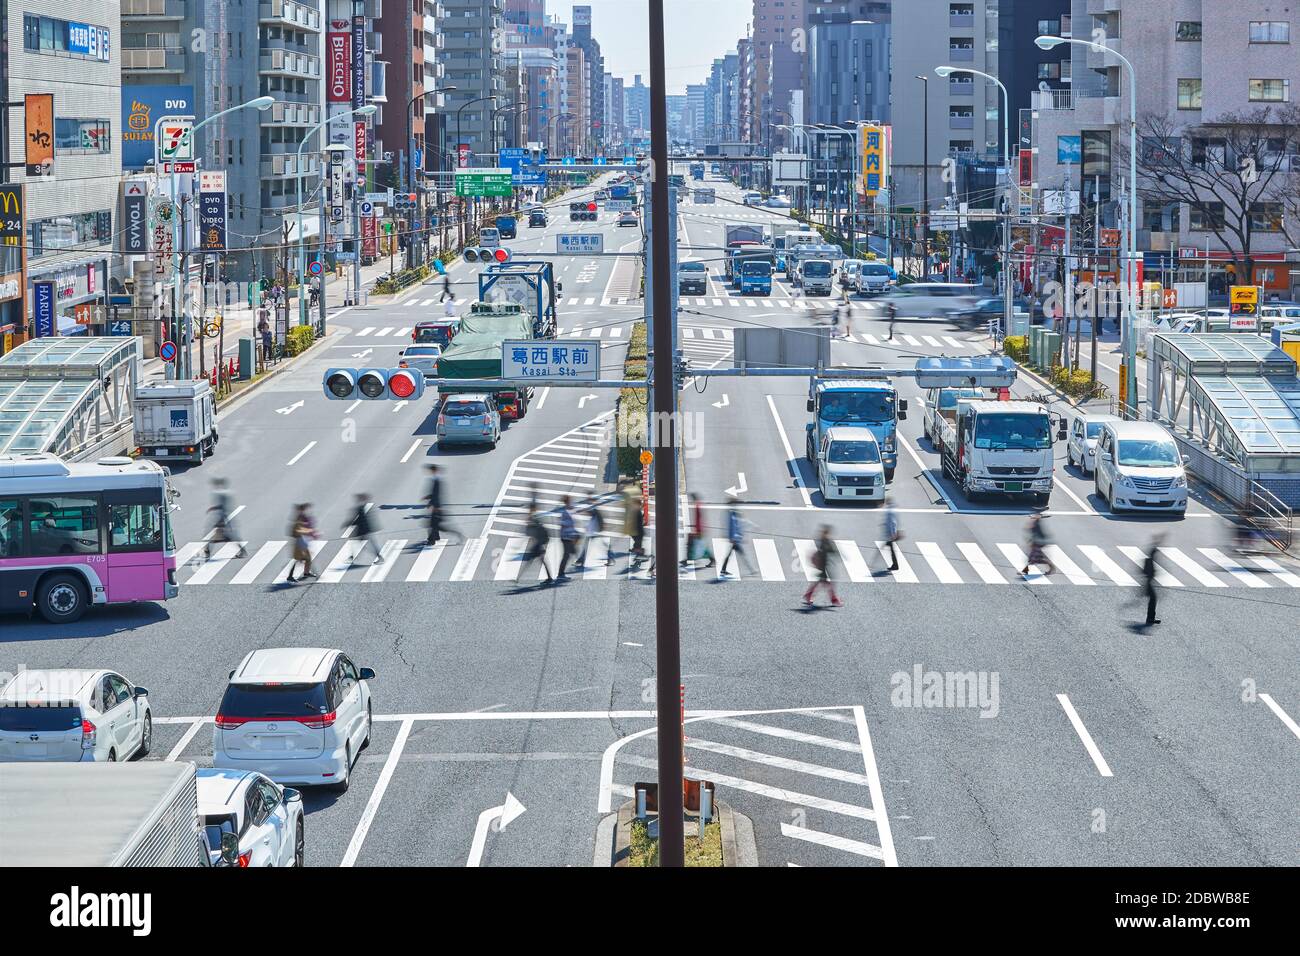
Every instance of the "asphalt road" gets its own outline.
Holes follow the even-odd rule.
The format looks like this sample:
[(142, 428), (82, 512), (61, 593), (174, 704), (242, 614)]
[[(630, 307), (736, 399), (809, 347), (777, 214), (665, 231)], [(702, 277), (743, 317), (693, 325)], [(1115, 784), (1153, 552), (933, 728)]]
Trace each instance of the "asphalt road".
[[(724, 494), (735, 488), (750, 526), (750, 565), (732, 582), (702, 568), (680, 581), (688, 772), (715, 781), (718, 795), (754, 820), (763, 865), (1299, 864), (1300, 678), (1296, 662), (1300, 567), (1285, 556), (1238, 563), (1212, 499), (1201, 494), (1184, 520), (1112, 516), (1062, 460), (1047, 519), (1063, 572), (1022, 577), (1006, 547), (1021, 547), (1028, 508), (968, 503), (938, 473), (937, 458), (921, 434), (920, 392), (903, 384), (910, 407), (892, 496), (906, 532), (900, 573), (887, 572), (877, 546), (881, 519), (875, 507), (825, 507), (802, 458), (806, 382), (734, 378), (684, 392), (683, 410), (694, 416), (685, 485), (705, 502), (710, 537), (721, 538)], [(482, 865), (590, 865), (598, 820), (654, 775), (654, 585), (643, 569), (629, 574), (626, 539), (614, 533), (592, 553), (611, 555), (552, 589), (519, 574), (517, 507), (534, 486), (545, 501), (607, 489), (603, 450), (612, 394), (553, 388), (493, 451), (442, 451), (434, 441), (434, 395), (417, 404), (327, 402), (320, 387), (327, 366), (391, 364), (417, 318), (442, 315), (435, 283), (383, 303), (333, 312), (330, 339), (306, 361), (225, 411), (218, 453), (198, 468), (178, 473), (182, 595), (171, 603), (103, 609), (66, 628), (5, 618), (0, 667), (110, 666), (149, 689), (159, 723), (153, 759), (211, 760), (211, 722), (229, 670), (254, 647), (335, 645), (374, 670), (375, 733), (346, 794), (308, 792), (307, 855), (311, 865), (466, 865), (481, 814), (516, 799), (526, 811), (483, 843)], [(642, 313), (629, 260), (556, 258), (555, 234), (572, 231), (564, 199), (546, 231), (522, 229), (514, 254), (553, 257), (564, 285), (559, 328), (601, 340), (606, 374), (618, 374), (631, 323)], [(714, 282), (707, 297), (684, 297), (679, 344), (692, 363), (728, 365), (735, 329), (746, 324), (811, 326), (814, 311), (782, 285), (770, 300), (737, 299)], [(978, 330), (900, 319), (893, 333), (860, 306), (851, 338), (834, 343), (832, 360), (854, 364), (987, 351)], [(842, 608), (807, 611), (798, 600), (811, 572), (805, 550), (822, 522), (843, 545)], [(735, 206), (738, 190), (718, 182), (719, 204), (680, 207), (684, 241), (694, 248), (720, 244), (723, 222), (767, 219), (772, 213)], [(284, 584), (290, 508), (312, 501), (324, 539), (313, 584)], [(248, 559), (229, 546), (199, 561), (212, 478), (229, 479)], [(428, 462), (445, 465), (453, 524), (466, 540), (427, 550), (420, 511)], [(1134, 554), (1165, 532), (1160, 626), (1140, 633)], [(385, 564), (356, 563), (346, 525), (356, 492), (372, 494)], [(599, 224), (608, 251), (641, 240), (606, 213)], [(474, 273), (463, 262), (452, 269), (459, 298), (470, 299)]]

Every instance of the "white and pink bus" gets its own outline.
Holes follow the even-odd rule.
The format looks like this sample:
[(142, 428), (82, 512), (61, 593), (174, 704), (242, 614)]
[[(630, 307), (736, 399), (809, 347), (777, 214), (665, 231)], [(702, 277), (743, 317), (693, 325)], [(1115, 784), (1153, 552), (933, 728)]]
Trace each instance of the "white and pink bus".
[(94, 463), (68, 463), (51, 454), (0, 456), (0, 614), (39, 612), (48, 621), (61, 623), (79, 620), (89, 605), (166, 600), (177, 596), (175, 549), (169, 512), (175, 494), (168, 483), (168, 472), (154, 462), (120, 457), (103, 458)]

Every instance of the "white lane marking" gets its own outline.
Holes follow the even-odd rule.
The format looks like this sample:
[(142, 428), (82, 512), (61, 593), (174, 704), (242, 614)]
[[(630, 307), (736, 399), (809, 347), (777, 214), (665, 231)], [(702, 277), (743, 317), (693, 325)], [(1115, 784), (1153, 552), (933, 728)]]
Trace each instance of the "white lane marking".
[(431, 545), (427, 544), (423, 546), (408, 573), (405, 580), (409, 582), (428, 582), (439, 560), (446, 548), (446, 541), (440, 540)]
[(867, 786), (870, 780), (866, 775), (784, 757), (777, 756), (730, 745), (710, 741), (691, 735), (686, 742), (687, 747), (751, 762), (863, 786)]
[(321, 573), (319, 579), (320, 583), (337, 583), (342, 581), (347, 571), (351, 568), (356, 557), (364, 545), (364, 539), (352, 539), (345, 541), (333, 559)]
[(911, 346), (919, 347), (921, 343), (911, 335), (903, 334), (900, 337)]
[(450, 576), (450, 581), (463, 581), (472, 580), (476, 568), (485, 550), (486, 539), (481, 537), (465, 539), (462, 552)]
[(810, 581), (815, 581), (819, 575), (812, 563), (812, 556), (816, 549), (815, 542), (809, 539), (793, 539), (793, 546), (795, 555), (801, 567), (805, 580)]
[(1046, 545), (1044, 549), (1045, 554), (1053, 563), (1057, 570), (1063, 573), (1072, 584), (1084, 586), (1095, 586), (1096, 582), (1089, 576), (1057, 545)]
[(764, 735), (848, 752), (859, 752), (859, 745), (851, 741), (817, 735), (732, 717), (721, 717), (715, 722), (723, 725)]
[[(753, 539), (753, 552), (756, 558), (761, 577), (768, 581), (785, 581), (783, 564), (774, 541), (766, 538)], [(732, 563), (737, 565), (740, 560), (738, 555)]]
[(241, 585), (253, 583), (261, 572), (272, 562), (288, 542), (280, 540), (267, 542), (250, 558), (246, 562), (231, 580), (232, 584)]
[[(919, 583), (919, 579), (911, 567), (899, 544), (895, 544), (895, 552), (899, 570), (889, 572), (897, 583)], [(876, 547), (884, 563), (887, 568), (890, 560), (887, 543), (882, 541), (876, 541)]]
[(917, 542), (917, 549), (930, 565), (942, 584), (959, 584), (964, 583), (960, 575), (948, 560), (937, 543), (931, 542)]
[(1260, 700), (1266, 704), (1269, 708), (1298, 739), (1300, 739), (1300, 727), (1275, 701), (1268, 693), (1259, 693), (1258, 696)]
[(1268, 588), (1269, 584), (1241, 566), (1240, 562), (1228, 557), (1216, 548), (1197, 548), (1204, 555), (1236, 579), (1244, 583), (1250, 588)]
[(374, 333), (376, 337), (386, 336), (390, 334), (394, 331), (394, 327), (385, 327)]
[(362, 403), (362, 401), (358, 399), (349, 405), (349, 407), (345, 410), (345, 414), (350, 414), (356, 410)]
[[(310, 541), (309, 550), (313, 565), (317, 564), (317, 559), (322, 550), (330, 543), (327, 540), (319, 539)], [(270, 582), (275, 585), (286, 583), (290, 572), (298, 562), (290, 560)]]
[(769, 394), (767, 400), (772, 415), (787, 459), (787, 465), (791, 472), (796, 485), (801, 492), (805, 505), (810, 508), (812, 507), (811, 499), (809, 491), (804, 485), (798, 462), (793, 453), (774, 402), (773, 396)]
[(1252, 558), (1255, 564), (1271, 572), (1275, 577), (1294, 588), (1300, 588), (1300, 577), (1286, 570), (1282, 565), (1268, 557), (1258, 556)]
[(951, 336), (944, 336), (944, 339), (953, 346), (957, 348), (963, 348), (965, 344), (959, 340), (956, 339)]
[(1003, 584), (1007, 583), (991, 560), (987, 556), (978, 545), (972, 542), (958, 542), (956, 545), (971, 566), (978, 574), (984, 583), (991, 584)]
[(1091, 562), (1094, 569), (1106, 575), (1114, 584), (1122, 586), (1136, 586), (1137, 582), (1122, 568), (1108, 556), (1101, 547), (1090, 545), (1078, 545), (1079, 549)]
[(584, 579), (591, 580), (607, 580), (608, 570), (607, 561), (609, 554), (610, 538), (603, 535), (599, 535), (590, 539), (585, 556), (585, 564), (583, 574)]
[(835, 543), (846, 574), (850, 581), (857, 583), (868, 583), (874, 580), (869, 567), (858, 545), (855, 541), (844, 539), (837, 539)]
[(526, 538), (520, 537), (514, 537), (506, 540), (502, 547), (495, 574), (495, 581), (517, 581), (521, 566), (521, 559), (528, 542)]
[(695, 339), (695, 329), (691, 327), (684, 327), (679, 330), (683, 339)]
[(1070, 489), (1067, 483), (1063, 481), (1054, 482), (1054, 487), (1063, 491), (1083, 510), (1090, 513), (1095, 513), (1094, 509), (1083, 499), (1078, 496), (1074, 491)]
[(547, 398), (551, 391), (551, 387), (545, 387), (541, 392), (535, 407), (539, 410), (544, 407)]
[(1060, 693), (1056, 695), (1059, 703), (1102, 777), (1112, 777), (1113, 773), (1092, 737), (1083, 723), (1066, 694)]
[(211, 582), (229, 563), (238, 553), (246, 542), (229, 542), (222, 545), (211, 560), (202, 563), (186, 582), (183, 586), (202, 585)]
[(922, 335), (921, 338), (925, 340), (926, 343), (936, 348), (941, 348), (942, 344), (939, 340), (932, 336), (928, 335)]
[(855, 704), (853, 711), (866, 773), (869, 779), (869, 789), (884, 861), (886, 867), (895, 867), (899, 866), (892, 838), (892, 831), (885, 803), (871, 737), (865, 715), (864, 707)]
[(1027, 566), (1027, 556), (1018, 545), (1007, 543), (999, 543), (998, 547), (1003, 553), (1018, 575), (1027, 583), (1033, 585), (1048, 585), (1053, 584), (1046, 575), (1039, 571), (1037, 566), (1029, 568), (1029, 574), (1025, 574), (1024, 570)]
[(367, 327), (358, 331), (356, 334), (358, 337), (370, 335), (374, 331), (374, 327)]
[(192, 720), (189, 727), (177, 743), (168, 754), (165, 760), (169, 762), (176, 761), (200, 729), (208, 723), (207, 718), (199, 718)]
[(406, 539), (400, 539), (385, 542), (381, 550), (382, 561), (369, 567), (363, 577), (363, 583), (382, 583), (388, 576), (407, 543)]
[(348, 846), (340, 866), (349, 867), (354, 865), (391, 779), (397, 766), (414, 722), (408, 718), (402, 722), (379, 777), (372, 791)]
[[(1167, 587), (1183, 587), (1183, 583), (1157, 563), (1156, 568), (1156, 581), (1159, 585)], [(1133, 546), (1119, 546), (1118, 550), (1141, 569), (1145, 560), (1145, 554), (1140, 548)]]
[(317, 441), (313, 440), (291, 459), (287, 462), (286, 466), (291, 466), (295, 464), (301, 459), (313, 448), (317, 445)]
[[(726, 538), (712, 538), (713, 553), (715, 557), (715, 574), (720, 580), (722, 573), (722, 564), (731, 549), (731, 541)], [(742, 579), (742, 572), (739, 557), (733, 559), (728, 571), (729, 576), (737, 580)]]
[(413, 442), (409, 449), (403, 456), (399, 462), (403, 464), (407, 463), (412, 456), (422, 443), (422, 439), (417, 438)]
[(1160, 553), (1167, 557), (1175, 563), (1204, 586), (1212, 588), (1220, 588), (1227, 587), (1226, 583), (1219, 580), (1178, 548), (1172, 548), (1160, 547)]
[[(782, 821), (780, 830), (784, 836), (883, 861), (884, 856), (881, 848), (874, 845), (790, 824)], [(789, 866), (798, 866), (791, 862)]]

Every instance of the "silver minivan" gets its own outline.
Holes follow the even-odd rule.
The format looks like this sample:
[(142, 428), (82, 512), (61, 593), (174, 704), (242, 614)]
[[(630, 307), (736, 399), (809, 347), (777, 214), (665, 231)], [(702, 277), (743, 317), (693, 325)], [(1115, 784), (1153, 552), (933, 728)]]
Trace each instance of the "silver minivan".
[(897, 287), (884, 301), (895, 306), (899, 317), (940, 317), (952, 315), (973, 309), (980, 298), (985, 298), (986, 290), (982, 286), (960, 283), (913, 283)]
[(439, 444), (490, 444), (494, 449), (500, 439), (501, 429), (501, 419), (495, 395), (486, 393), (454, 393), (445, 398), (439, 411), (436, 427)]
[(1104, 423), (1097, 441), (1094, 474), (1095, 494), (1107, 502), (1112, 512), (1123, 510), (1160, 511), (1185, 515), (1188, 493), (1185, 460), (1173, 438), (1163, 426), (1155, 422), (1114, 420)]

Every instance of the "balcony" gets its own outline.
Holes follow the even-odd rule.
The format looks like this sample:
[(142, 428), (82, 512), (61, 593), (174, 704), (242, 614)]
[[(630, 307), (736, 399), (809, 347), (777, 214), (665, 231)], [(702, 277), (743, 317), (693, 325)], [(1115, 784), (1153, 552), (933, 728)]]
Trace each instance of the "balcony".
[(123, 48), (121, 52), (121, 69), (123, 73), (184, 73), (187, 68), (187, 56), (185, 50), (156, 48), (143, 49), (135, 48)]
[(969, 78), (961, 80), (950, 78), (949, 87), (949, 96), (969, 97), (973, 96), (975, 84)]
[(973, 29), (974, 25), (974, 13), (950, 13), (949, 22), (951, 28), (966, 29)]
[(259, 113), (259, 123), (263, 126), (315, 126), (321, 122), (321, 112), (319, 106), (302, 103), (294, 103), (278, 102), (269, 109)]
[(1048, 89), (1049, 90), (1036, 90), (1031, 92), (1031, 109), (1038, 111), (1066, 111), (1075, 109), (1077, 96), (1077, 91)]
[(259, 23), (289, 26), (315, 33), (321, 32), (321, 19), (318, 11), (294, 0), (259, 0)]
[(961, 62), (973, 62), (975, 58), (975, 51), (973, 46), (950, 46), (949, 57), (949, 61), (954, 63)]
[(122, 18), (133, 17), (146, 18), (156, 20), (183, 20), (186, 15), (187, 3), (183, 0), (122, 0), (120, 10)]
[(958, 115), (950, 114), (949, 121), (949, 129), (973, 129), (973, 115)]
[(318, 172), (319, 166), (319, 159), (309, 153), (302, 157), (302, 169), (298, 170), (298, 157), (294, 154), (272, 155), (266, 156), (260, 161), (259, 168), (261, 179), (276, 178), (287, 176), (305, 175), (309, 176)]
[(285, 75), (302, 78), (319, 78), (321, 74), (321, 66), (319, 57), (283, 50), (273, 49), (269, 52), (261, 54), (259, 58), (259, 71), (264, 74)]

